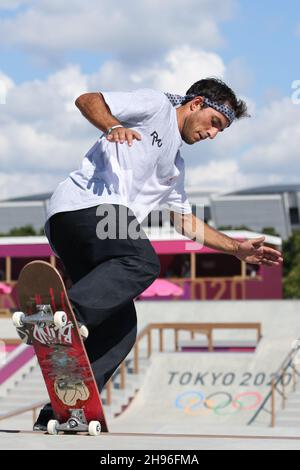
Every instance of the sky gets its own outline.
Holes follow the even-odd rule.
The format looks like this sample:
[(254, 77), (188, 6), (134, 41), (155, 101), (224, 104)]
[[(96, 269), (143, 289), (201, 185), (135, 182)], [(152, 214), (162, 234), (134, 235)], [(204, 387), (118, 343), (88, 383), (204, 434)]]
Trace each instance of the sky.
[(114, 0), (113, 4), (106, 0), (0, 0), (0, 199), (52, 191), (68, 174), (79, 166), (83, 157), (101, 133), (84, 119), (73, 103), (80, 94), (90, 91), (124, 91), (147, 87), (183, 94), (198, 79), (216, 75), (233, 88), (237, 95), (248, 103), (251, 118), (238, 121), (213, 141), (205, 141), (192, 146), (184, 145), (181, 152), (186, 164), (186, 187), (199, 190), (223, 192), (262, 185), (300, 183), (300, 78), (299, 61), (300, 39), (300, 5), (296, 0), (288, 0), (284, 3), (273, 0), (222, 0)]

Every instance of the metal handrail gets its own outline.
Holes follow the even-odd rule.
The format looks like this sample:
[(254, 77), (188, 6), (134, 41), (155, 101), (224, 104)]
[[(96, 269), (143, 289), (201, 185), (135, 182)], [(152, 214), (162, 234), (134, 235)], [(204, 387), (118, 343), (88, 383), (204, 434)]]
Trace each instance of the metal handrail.
[(0, 415), (0, 421), (1, 421), (15, 417), (25, 413), (28, 412), (32, 411), (33, 415), (32, 414), (33, 419), (33, 423), (35, 423), (37, 418), (37, 415), (36, 410), (44, 406), (45, 405), (45, 401), (41, 402), (39, 402), (33, 405), (15, 410), (4, 415)]
[(0, 308), (0, 318), (11, 318), (12, 315), (10, 309), (6, 308)]
[(219, 329), (253, 329), (257, 331), (257, 342), (259, 342), (262, 337), (261, 323), (155, 323), (149, 325), (142, 330), (138, 336), (134, 348), (134, 372), (137, 373), (139, 372), (138, 358), (139, 346), (140, 341), (146, 336), (148, 337), (148, 359), (152, 352), (152, 348), (151, 335), (153, 330), (155, 329), (159, 330), (159, 351), (163, 352), (164, 348), (163, 335), (163, 330), (172, 329), (175, 331), (175, 351), (179, 351), (178, 340), (178, 335), (179, 331), (190, 331), (193, 339), (195, 333), (201, 333), (206, 335), (208, 339), (208, 348), (211, 353), (213, 350), (213, 331)]
[[(270, 392), (267, 395), (259, 408), (251, 419), (248, 423), (249, 426), (252, 425), (259, 415), (264, 411), (271, 414), (271, 427), (275, 427), (276, 421), (276, 413), (275, 400), (276, 390), (282, 397), (282, 408), (285, 409), (286, 396), (285, 392), (284, 379), (288, 369), (293, 368), (293, 389), (295, 392), (297, 382), (295, 377), (300, 375), (296, 369), (294, 359), (299, 353), (299, 349), (292, 349), (284, 360), (281, 366), (278, 371), (272, 379), (271, 388)], [(271, 412), (265, 409), (266, 404), (268, 403), (271, 398)], [(283, 385), (283, 390), (281, 391), (277, 388), (280, 381)]]

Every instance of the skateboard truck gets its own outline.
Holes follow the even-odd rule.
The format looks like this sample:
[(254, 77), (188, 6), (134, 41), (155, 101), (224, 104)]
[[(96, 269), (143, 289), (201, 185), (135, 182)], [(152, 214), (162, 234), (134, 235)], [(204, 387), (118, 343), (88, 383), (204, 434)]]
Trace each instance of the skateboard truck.
[(87, 421), (83, 410), (80, 409), (70, 410), (70, 417), (66, 423), (60, 423), (56, 420), (49, 420), (47, 427), (48, 434), (52, 435), (56, 435), (60, 432), (66, 432), (64, 433), (73, 432), (88, 432), (92, 436), (96, 436), (100, 435), (101, 431), (101, 426), (100, 422), (96, 421), (91, 421), (89, 424)]
[(54, 324), (58, 328), (63, 328), (67, 323), (68, 319), (66, 313), (61, 311), (57, 311), (54, 315), (50, 305), (36, 305), (37, 313), (31, 315), (27, 315), (23, 312), (15, 312), (12, 319), (15, 327), (20, 328), (26, 325), (37, 325), (41, 327), (45, 327)]

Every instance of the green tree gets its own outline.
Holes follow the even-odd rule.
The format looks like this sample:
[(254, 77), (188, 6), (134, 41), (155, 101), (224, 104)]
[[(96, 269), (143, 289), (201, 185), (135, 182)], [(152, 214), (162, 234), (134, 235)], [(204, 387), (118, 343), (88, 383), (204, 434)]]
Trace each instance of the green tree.
[(267, 227), (263, 228), (261, 232), (266, 235), (269, 235), (274, 236), (281, 237), (280, 234), (277, 233), (274, 227)]
[(0, 236), (4, 237), (10, 237), (29, 236), (35, 236), (38, 234), (37, 233), (33, 227), (34, 226), (29, 225), (21, 227), (12, 229), (7, 233), (1, 233)]
[(300, 299), (300, 231), (296, 231), (290, 239), (283, 243), (284, 265), (284, 298), (289, 299)]
[(226, 231), (241, 230), (251, 231), (252, 230), (248, 227), (243, 225), (241, 226), (234, 227), (232, 226), (220, 226), (219, 225), (218, 230), (222, 231)]

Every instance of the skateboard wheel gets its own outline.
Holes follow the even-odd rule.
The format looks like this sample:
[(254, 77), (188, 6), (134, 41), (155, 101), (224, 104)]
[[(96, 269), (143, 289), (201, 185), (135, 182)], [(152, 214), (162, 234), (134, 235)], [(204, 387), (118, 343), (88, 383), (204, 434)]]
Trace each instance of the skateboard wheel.
[(13, 323), (15, 327), (20, 327), (24, 326), (24, 324), (25, 314), (22, 312), (15, 312), (12, 317)]
[(96, 421), (92, 421), (89, 423), (89, 427), (88, 431), (90, 436), (99, 436), (101, 432), (101, 426), (100, 422)]
[(67, 323), (68, 319), (66, 314), (64, 313), (66, 312), (59, 311), (55, 313), (54, 318), (54, 323), (56, 327), (61, 328), (65, 327)]
[(58, 434), (58, 430), (59, 422), (55, 420), (50, 420), (48, 423), (47, 427), (47, 431), (49, 435), (56, 435)]

